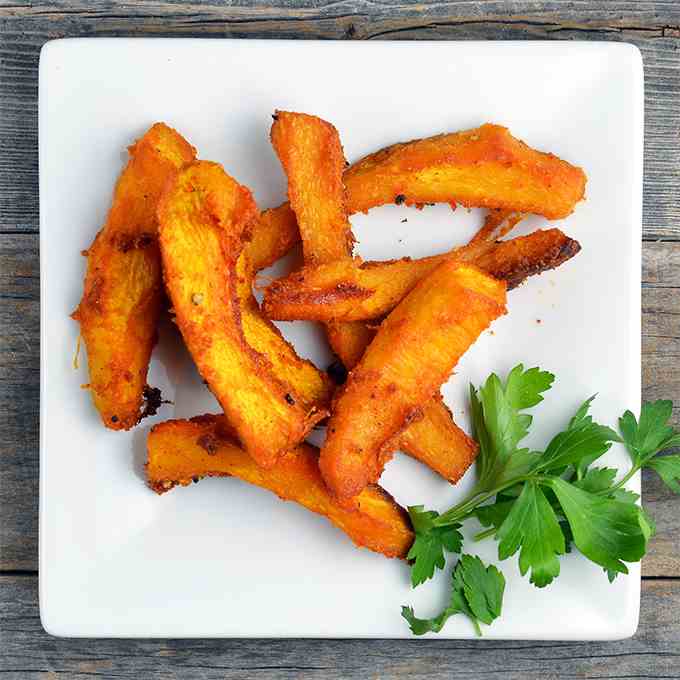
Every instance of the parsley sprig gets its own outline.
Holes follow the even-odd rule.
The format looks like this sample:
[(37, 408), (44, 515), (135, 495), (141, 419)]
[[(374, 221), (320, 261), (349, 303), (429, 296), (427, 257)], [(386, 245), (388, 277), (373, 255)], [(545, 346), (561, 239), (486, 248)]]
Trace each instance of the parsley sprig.
[[(604, 569), (610, 581), (629, 570), (625, 564), (639, 561), (646, 552), (648, 542), (655, 531), (654, 523), (637, 501), (639, 496), (624, 486), (642, 468), (652, 468), (672, 491), (680, 494), (680, 455), (658, 455), (671, 448), (680, 447), (680, 434), (668, 425), (672, 412), (672, 402), (663, 400), (643, 404), (639, 420), (628, 410), (619, 418), (618, 432), (594, 421), (589, 412), (594, 396), (584, 401), (562, 431), (555, 435), (542, 452), (520, 446), (531, 428), (532, 416), (525, 411), (539, 404), (556, 379), (552, 373), (518, 364), (503, 381), (493, 373), (479, 389), (469, 388), (474, 437), (480, 446), (477, 461), (478, 481), (465, 499), (442, 514), (417, 506), (408, 508), (416, 537), (407, 558), (411, 561), (411, 579), (413, 588), (433, 577), (436, 571), (445, 569), (445, 553), (461, 553), (463, 545), (462, 523), (474, 516), (485, 528), (474, 540), (492, 536), (497, 540), (499, 561), (519, 553), (519, 569), (537, 588), (548, 586), (560, 573), (560, 557), (574, 548)], [(462, 554), (452, 574), (451, 602), (438, 617), (420, 620), (408, 606), (401, 611), (415, 635), (439, 631), (451, 615), (462, 613), (470, 618), (479, 634), (479, 622), (489, 624), (500, 615), (505, 581), (495, 566), (485, 567), (479, 558)], [(595, 465), (614, 443), (622, 443), (630, 456), (632, 467), (617, 481), (618, 470)]]

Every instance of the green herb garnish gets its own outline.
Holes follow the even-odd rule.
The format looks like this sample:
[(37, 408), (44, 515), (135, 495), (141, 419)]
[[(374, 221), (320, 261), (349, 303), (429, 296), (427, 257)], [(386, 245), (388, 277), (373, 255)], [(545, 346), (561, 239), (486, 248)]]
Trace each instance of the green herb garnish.
[[(590, 397), (577, 410), (564, 429), (554, 436), (543, 451), (532, 451), (520, 445), (529, 432), (533, 417), (524, 411), (539, 404), (554, 382), (554, 375), (536, 368), (525, 370), (520, 363), (503, 381), (493, 373), (479, 389), (469, 388), (474, 435), (480, 447), (477, 460), (478, 481), (468, 497), (442, 514), (415, 505), (409, 509), (416, 537), (407, 559), (411, 560), (411, 579), (413, 588), (433, 577), (436, 571), (445, 569), (445, 553), (461, 553), (464, 540), (459, 528), (473, 516), (486, 528), (474, 540), (493, 536), (498, 542), (498, 558), (502, 561), (518, 553), (521, 575), (529, 574), (530, 582), (540, 588), (547, 586), (560, 574), (560, 557), (575, 547), (587, 558), (602, 567), (610, 581), (629, 570), (625, 564), (639, 561), (646, 552), (648, 541), (655, 531), (653, 521), (638, 503), (639, 496), (624, 486), (642, 468), (653, 468), (672, 491), (680, 494), (680, 455), (658, 455), (671, 448), (680, 446), (680, 434), (668, 425), (673, 410), (671, 401), (644, 403), (638, 420), (627, 410), (619, 420), (619, 433), (594, 421), (589, 412), (594, 397)], [(479, 621), (488, 625), (500, 615), (505, 581), (502, 574), (493, 566), (485, 567), (477, 557), (461, 555), (452, 574), (450, 603), (435, 619), (418, 619), (409, 606), (401, 609), (414, 635), (440, 631), (450, 616), (461, 613), (469, 617), (480, 635)], [(623, 443), (632, 461), (631, 469), (617, 481), (617, 470), (593, 465), (615, 443)]]

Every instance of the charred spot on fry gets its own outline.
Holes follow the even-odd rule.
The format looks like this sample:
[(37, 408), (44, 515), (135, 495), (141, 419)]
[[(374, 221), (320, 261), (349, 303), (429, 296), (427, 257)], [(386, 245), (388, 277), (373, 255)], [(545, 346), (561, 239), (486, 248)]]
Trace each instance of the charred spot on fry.
[(344, 384), (347, 379), (348, 373), (347, 369), (341, 361), (336, 360), (327, 367), (326, 371), (333, 381), (338, 385)]
[(160, 388), (152, 387), (146, 385), (143, 390), (143, 404), (140, 415), (140, 420), (144, 418), (156, 415), (162, 404), (169, 404), (172, 402), (163, 399)]
[(296, 403), (294, 398), (290, 393), (286, 393), (285, 395), (285, 399), (288, 404), (293, 405)]
[(114, 235), (112, 242), (113, 246), (118, 249), (121, 253), (127, 253), (133, 250), (146, 248), (154, 242), (154, 239), (152, 235), (148, 233), (143, 233), (138, 235), (132, 234), (121, 233)]
[(397, 194), (394, 199), (394, 204), (399, 205), (403, 204), (406, 200), (406, 196), (402, 194)]

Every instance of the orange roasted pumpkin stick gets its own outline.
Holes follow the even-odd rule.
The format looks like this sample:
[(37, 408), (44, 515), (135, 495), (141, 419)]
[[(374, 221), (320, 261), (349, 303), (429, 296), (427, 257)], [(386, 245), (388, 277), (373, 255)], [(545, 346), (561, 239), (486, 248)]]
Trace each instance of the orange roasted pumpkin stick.
[(496, 243), (474, 240), (468, 244), (444, 254), (413, 260), (409, 258), (377, 262), (363, 262), (359, 258), (303, 268), (273, 282), (265, 291), (263, 310), (270, 318), (279, 320), (356, 321), (377, 319), (387, 315), (419, 281), (434, 270), (441, 262), (450, 259), (473, 264), (494, 277), (507, 281), (509, 289), (515, 288), (527, 278), (557, 267), (578, 253), (581, 245), (557, 229), (535, 231), (528, 235)]
[(446, 261), (419, 283), (385, 320), (357, 366), (349, 375), (346, 383), (336, 394), (327, 430), (328, 434), (320, 454), (320, 468), (325, 481), (333, 493), (343, 499), (356, 495), (368, 484), (378, 479), (386, 461), (397, 447), (396, 438), (411, 421), (422, 416), (422, 407), (447, 379), (461, 356), (494, 319), (505, 313), (506, 285), (475, 268), (452, 261)]
[(512, 136), (506, 127), (487, 123), (479, 128), (396, 144), (365, 157), (350, 167), (344, 175), (349, 212), (367, 212), (370, 208), (393, 202), (415, 205), (429, 203), (449, 202), (471, 207), (482, 207), (537, 214), (553, 220), (567, 217), (584, 196), (586, 177), (583, 171), (552, 154), (538, 151)]
[(165, 283), (181, 333), (199, 371), (220, 403), (247, 451), (260, 466), (269, 467), (286, 451), (301, 442), (313, 426), (328, 413), (316, 398), (323, 396), (324, 384), (320, 380), (307, 395), (297, 394), (286, 380), (291, 375), (279, 376), (276, 371), (284, 357), (271, 361), (261, 350), (277, 341), (290, 356), (295, 354), (266, 319), (258, 317), (259, 309), (252, 304), (247, 263), (241, 258), (244, 240), (258, 215), (251, 193), (226, 174), (220, 165), (208, 162), (195, 162), (185, 167), (169, 185), (159, 205), (159, 233)]
[(148, 461), (146, 467), (148, 483), (157, 493), (162, 494), (177, 485), (186, 485), (203, 477), (218, 476), (232, 476), (271, 491), (283, 499), (295, 501), (311, 511), (327, 517), (332, 523), (346, 533), (355, 544), (390, 557), (405, 558), (414, 538), (408, 514), (379, 486), (368, 486), (349, 503), (341, 504), (331, 496), (321, 477), (318, 466), (318, 450), (311, 446), (303, 444), (285, 453), (274, 466), (266, 470), (256, 465), (252, 459), (239, 445), (223, 416), (206, 415), (187, 420), (172, 420), (154, 426), (148, 436)]
[(177, 132), (163, 123), (156, 123), (129, 149), (130, 159), (116, 185), (112, 204), (105, 224), (86, 253), (88, 260), (82, 300), (71, 317), (80, 322), (81, 334), (86, 345), (92, 398), (105, 427), (118, 430), (126, 430), (136, 425), (147, 412), (153, 412), (154, 408), (143, 408), (145, 398), (157, 392), (147, 387), (147, 375), (151, 352), (156, 342), (158, 321), (163, 299), (160, 254), (157, 241), (158, 228), (156, 210), (162, 192), (167, 182), (184, 164), (195, 159), (195, 149)]

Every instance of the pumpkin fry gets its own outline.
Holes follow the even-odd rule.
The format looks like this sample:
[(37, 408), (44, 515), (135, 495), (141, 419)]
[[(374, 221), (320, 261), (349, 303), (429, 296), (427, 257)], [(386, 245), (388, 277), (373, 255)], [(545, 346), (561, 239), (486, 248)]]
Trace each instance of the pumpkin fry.
[(508, 289), (513, 289), (529, 277), (557, 267), (578, 253), (581, 245), (557, 229), (549, 229), (497, 243), (473, 240), (470, 244), (444, 254), (413, 260), (409, 258), (379, 262), (363, 262), (359, 259), (303, 268), (281, 279), (274, 281), (265, 291), (263, 309), (270, 318), (280, 320), (304, 319), (322, 321), (355, 321), (379, 318), (389, 313), (418, 282), (430, 273), (443, 261), (451, 259), (472, 263), (490, 275), (507, 281)]
[(305, 263), (319, 264), (351, 257), (354, 240), (345, 207), (343, 179), (345, 159), (337, 130), (329, 123), (317, 117), (306, 114), (283, 111), (276, 111), (271, 131), (271, 141), (288, 179), (288, 195), (292, 210), (295, 214), (302, 239)]
[(256, 465), (252, 459), (240, 446), (230, 430), (224, 417), (207, 415), (185, 420), (167, 421), (152, 428), (148, 438), (148, 461), (146, 467), (148, 483), (157, 493), (162, 494), (178, 485), (187, 485), (203, 477), (220, 476), (233, 476), (276, 493), (282, 499), (295, 501), (311, 511), (325, 516), (337, 527), (344, 531), (356, 545), (368, 548), (389, 557), (405, 558), (414, 537), (407, 513), (380, 486), (369, 486), (348, 503), (341, 504), (330, 495), (322, 480), (318, 466), (318, 450), (311, 446), (303, 444), (285, 453), (274, 466), (266, 470)]
[[(422, 407), (422, 417), (409, 424), (400, 435), (397, 448), (425, 465), (454, 485), (473, 463), (478, 451), (477, 443), (462, 430), (454, 421), (451, 412), (443, 401), (441, 395), (437, 394)], [(338, 349), (337, 353), (347, 371), (353, 369), (360, 360), (375, 335), (375, 330), (361, 322), (328, 324), (328, 334), (332, 346)]]
[(512, 136), (507, 128), (486, 123), (479, 128), (396, 144), (369, 155), (351, 166), (344, 176), (349, 212), (366, 212), (371, 208), (393, 202), (414, 205), (443, 202), (472, 207), (483, 207), (538, 214), (550, 219), (566, 218), (584, 196), (586, 180), (584, 171), (551, 154), (537, 151)]
[(320, 468), (325, 481), (333, 493), (342, 499), (354, 496), (368, 484), (378, 479), (385, 463), (395, 449), (398, 435), (412, 421), (421, 417), (423, 404), (432, 397), (447, 378), (461, 356), (492, 321), (505, 312), (506, 285), (473, 267), (448, 259), (417, 285), (386, 319), (360, 361), (334, 399), (327, 438), (320, 455)]
[(87, 269), (82, 300), (71, 317), (80, 323), (80, 331), (87, 349), (90, 389), (94, 403), (105, 426), (115, 430), (127, 430), (136, 425), (142, 417), (155, 409), (144, 407), (145, 397), (159, 395), (147, 386), (147, 374), (151, 353), (157, 337), (157, 325), (163, 300), (160, 255), (157, 240), (158, 227), (156, 213), (158, 202), (167, 181), (185, 164), (195, 159), (195, 149), (177, 132), (163, 123), (155, 123), (129, 150), (130, 159), (118, 180), (106, 222), (87, 251)]
[[(271, 467), (283, 453), (297, 444), (326, 413), (322, 405), (299, 397), (288, 383), (276, 374), (272, 362), (249, 343), (259, 331), (243, 320), (243, 312), (252, 291), (242, 283), (247, 279), (247, 263), (239, 260), (244, 240), (258, 214), (251, 193), (226, 174), (218, 163), (196, 162), (185, 167), (168, 187), (161, 200), (159, 208), (159, 233), (165, 283), (176, 315), (176, 321), (199, 371), (220, 403), (246, 449), (259, 465)], [(268, 343), (279, 334), (275, 331), (268, 336)]]

